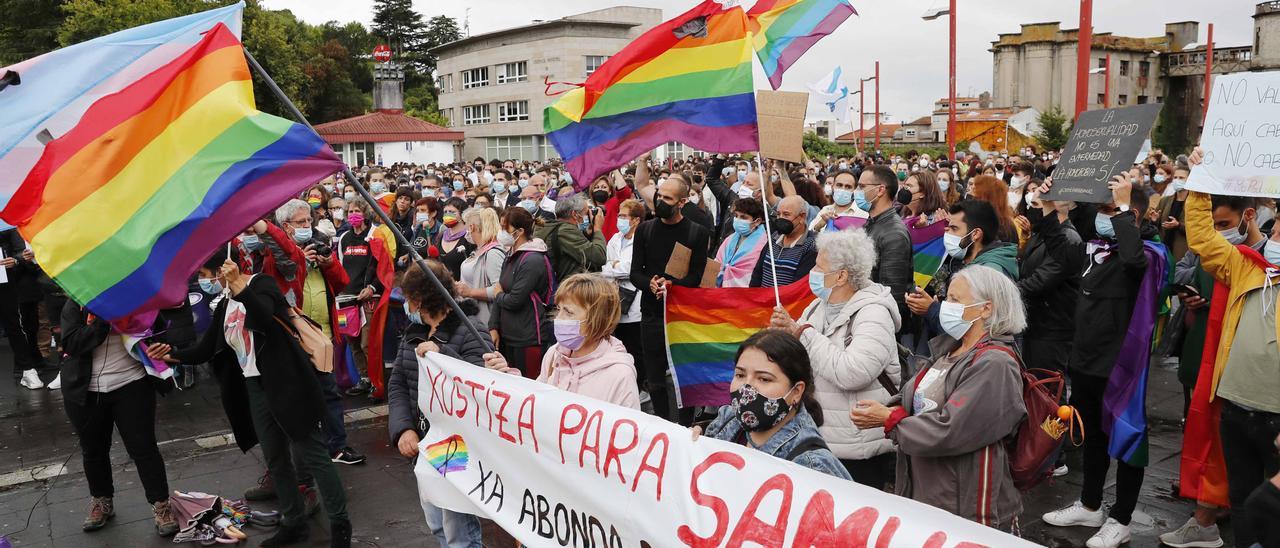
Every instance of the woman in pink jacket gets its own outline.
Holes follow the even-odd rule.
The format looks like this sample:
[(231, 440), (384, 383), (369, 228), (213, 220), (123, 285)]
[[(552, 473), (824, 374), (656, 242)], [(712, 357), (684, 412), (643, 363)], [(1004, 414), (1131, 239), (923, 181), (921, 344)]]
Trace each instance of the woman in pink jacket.
[[(569, 277), (560, 284), (555, 296), (559, 309), (553, 326), (557, 342), (544, 354), (541, 372), (537, 380), (567, 391), (635, 409), (641, 409), (634, 360), (621, 341), (612, 336), (620, 315), (620, 301), (617, 286), (599, 274), (585, 273)], [(485, 354), (486, 367), (504, 371), (509, 369), (506, 360), (500, 353)]]

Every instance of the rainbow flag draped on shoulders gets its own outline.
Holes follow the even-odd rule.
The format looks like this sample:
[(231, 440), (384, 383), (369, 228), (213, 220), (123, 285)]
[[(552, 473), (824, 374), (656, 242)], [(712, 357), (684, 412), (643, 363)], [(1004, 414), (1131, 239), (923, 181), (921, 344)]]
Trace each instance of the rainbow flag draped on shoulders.
[[(740, 344), (759, 330), (768, 327), (775, 304), (774, 288), (693, 288), (669, 286), (665, 301), (665, 327), (668, 357), (675, 385), (678, 407), (727, 405), (734, 369), (734, 358)], [(778, 289), (782, 303), (794, 319), (815, 299), (809, 287), (807, 277)]]
[(751, 56), (752, 51), (746, 15), (740, 6), (727, 7), (712, 0), (706, 0), (686, 13), (654, 27), (605, 62), (581, 87), (571, 90), (544, 111), (544, 132), (562, 157), (578, 188), (584, 188), (599, 176), (667, 142), (678, 141), (699, 150), (718, 153), (740, 152), (759, 149)]
[(753, 40), (753, 44), (765, 73), (773, 89), (778, 89), (781, 85), (784, 73), (801, 56), (820, 40), (831, 33), (857, 11), (845, 0), (758, 0), (748, 13)]
[[(21, 85), (0, 89), (0, 165), (19, 169), (4, 190), (0, 219), (15, 225), (30, 243), (42, 268), (74, 299), (97, 315), (132, 331), (148, 327), (155, 311), (186, 298), (188, 277), (213, 251), (258, 218), (314, 182), (342, 169), (342, 163), (319, 137), (306, 126), (256, 111), (251, 78), (238, 35), (241, 4), (231, 7), (127, 30), (15, 65), (23, 73)], [(82, 84), (70, 79), (106, 71)], [(65, 94), (56, 90), (62, 84), (74, 87)], [(36, 136), (39, 147), (31, 147), (31, 136)], [(115, 52), (104, 57), (98, 49)]]

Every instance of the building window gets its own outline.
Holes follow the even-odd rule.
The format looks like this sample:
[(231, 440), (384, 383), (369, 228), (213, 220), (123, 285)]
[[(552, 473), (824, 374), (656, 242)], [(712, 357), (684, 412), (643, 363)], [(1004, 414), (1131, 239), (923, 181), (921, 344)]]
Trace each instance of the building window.
[(463, 115), (464, 125), (472, 125), (490, 123), (490, 105), (486, 104), (479, 105), (463, 106)]
[(1150, 69), (1150, 61), (1139, 61), (1139, 77), (1149, 77)]
[(452, 74), (442, 74), (437, 79), (437, 87), (440, 93), (449, 93), (453, 92), (453, 81)]
[(1101, 105), (1106, 103), (1106, 99), (1105, 94), (1101, 93), (1099, 93), (1098, 95), (1097, 93), (1096, 104), (1097, 104)]
[(485, 86), (489, 85), (489, 71), (488, 67), (482, 67), (463, 71), (463, 89), (468, 89)]
[(1102, 58), (1098, 58), (1097, 61), (1097, 68), (1106, 68), (1107, 64), (1106, 58), (1104, 57)]
[(511, 101), (498, 104), (498, 122), (508, 122), (525, 121), (529, 120), (528, 103), (527, 99), (519, 101)]
[(540, 136), (512, 136), (510, 137), (491, 137), (486, 139), (486, 150), (488, 158), (519, 160), (541, 160), (537, 156)]
[(590, 55), (585, 56), (585, 73), (589, 76), (597, 70), (602, 65), (607, 61), (608, 56)]
[(448, 108), (444, 109), (441, 109), (440, 112), (442, 116), (446, 121), (447, 127), (451, 127), (455, 125), (454, 117), (452, 108)]
[(677, 159), (675, 160), (683, 159), (686, 153), (685, 145), (678, 142), (668, 142), (665, 146), (665, 151), (667, 159)]
[(497, 84), (523, 82), (527, 81), (527, 61), (519, 61), (521, 62), (508, 63), (498, 66)]
[(1147, 104), (1148, 102), (1148, 96), (1144, 95), (1141, 95), (1137, 97), (1137, 104)]
[(1119, 76), (1128, 76), (1130, 72), (1130, 61), (1122, 60), (1120, 63)]
[(1128, 96), (1125, 94), (1118, 95), (1117, 104), (1119, 106), (1123, 106), (1127, 104), (1128, 100)]

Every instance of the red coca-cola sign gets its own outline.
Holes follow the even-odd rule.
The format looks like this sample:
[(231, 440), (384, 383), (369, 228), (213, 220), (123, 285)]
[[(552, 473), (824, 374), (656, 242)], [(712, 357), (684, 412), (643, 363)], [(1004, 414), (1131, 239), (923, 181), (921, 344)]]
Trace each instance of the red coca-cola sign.
[(382, 44), (376, 47), (373, 51), (373, 56), (376, 61), (385, 63), (390, 61), (392, 56), (392, 52), (388, 45)]

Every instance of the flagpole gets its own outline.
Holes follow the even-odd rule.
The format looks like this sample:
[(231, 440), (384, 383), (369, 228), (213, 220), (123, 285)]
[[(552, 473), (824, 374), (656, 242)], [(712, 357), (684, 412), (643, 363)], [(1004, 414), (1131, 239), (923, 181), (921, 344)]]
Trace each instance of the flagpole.
[(773, 183), (766, 178), (762, 162), (762, 154), (758, 152), (756, 158), (757, 167), (759, 172), (761, 183), (761, 194), (764, 212), (764, 219), (766, 231), (766, 241), (768, 248), (770, 259), (770, 266), (773, 279), (773, 288), (775, 296), (775, 302), (777, 307), (781, 308), (780, 293), (778, 287), (778, 279), (776, 269), (776, 259), (773, 247), (772, 237), (769, 219), (769, 207), (767, 195), (764, 191), (764, 185)]
[[(491, 342), (487, 342), (473, 323), (467, 320), (467, 316), (447, 289), (428, 266), (426, 262), (386, 212), (377, 205), (377, 201), (361, 183), (344, 161), (343, 165), (344, 175), (348, 182), (371, 207), (383, 224), (393, 232), (400, 246), (405, 248), (413, 261), (426, 275), (437, 289), (446, 299), (463, 326), (478, 340), (484, 343), (488, 352), (495, 352)], [(272, 92), (288, 109), (297, 122), (305, 125), (315, 133), (314, 127), (267, 73), (246, 48), (242, 48), (251, 67), (264, 81)]]

